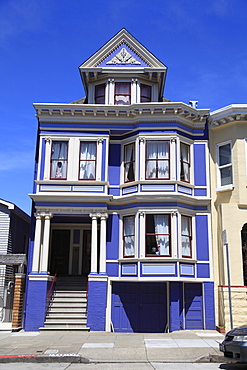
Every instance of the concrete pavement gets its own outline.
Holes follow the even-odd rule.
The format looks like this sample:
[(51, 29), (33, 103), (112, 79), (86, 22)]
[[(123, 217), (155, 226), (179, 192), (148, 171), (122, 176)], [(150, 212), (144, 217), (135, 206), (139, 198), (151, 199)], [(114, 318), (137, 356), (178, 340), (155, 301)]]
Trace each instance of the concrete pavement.
[(15, 333), (9, 332), (0, 332), (0, 363), (7, 362), (55, 362), (90, 363), (144, 363), (156, 362), (164, 363), (185, 362), (189, 363), (194, 362), (227, 362), (218, 349), (218, 342), (222, 341), (224, 336), (215, 331), (196, 331), (186, 330), (169, 333), (117, 333), (95, 332), (63, 331), (19, 332)]

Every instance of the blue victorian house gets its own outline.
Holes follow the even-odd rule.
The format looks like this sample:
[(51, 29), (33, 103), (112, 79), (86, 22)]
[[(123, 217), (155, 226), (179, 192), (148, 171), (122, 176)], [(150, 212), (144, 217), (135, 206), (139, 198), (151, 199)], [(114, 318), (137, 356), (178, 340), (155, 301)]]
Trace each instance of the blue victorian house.
[(79, 67), (86, 97), (69, 104), (34, 103), (38, 124), (38, 135), (34, 192), (30, 196), (33, 202), (33, 237), (31, 242), (25, 315), (25, 330), (58, 329), (127, 332), (164, 332), (185, 329), (214, 329), (214, 287), (211, 262), (212, 254), (210, 239), (211, 230), (210, 215), (208, 133), (206, 124), (210, 109), (197, 109), (195, 101), (190, 104), (169, 101), (163, 97), (167, 68), (124, 28)]

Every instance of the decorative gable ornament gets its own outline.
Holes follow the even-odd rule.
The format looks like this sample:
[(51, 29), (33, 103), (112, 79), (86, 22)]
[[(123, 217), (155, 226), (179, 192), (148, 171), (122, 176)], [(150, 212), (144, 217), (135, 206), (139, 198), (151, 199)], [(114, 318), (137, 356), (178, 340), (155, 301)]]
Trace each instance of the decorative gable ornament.
[(122, 48), (120, 52), (115, 55), (111, 60), (106, 63), (107, 64), (115, 64), (113, 65), (119, 64), (123, 65), (130, 64), (140, 65), (141, 63), (134, 58), (126, 49), (127, 48)]

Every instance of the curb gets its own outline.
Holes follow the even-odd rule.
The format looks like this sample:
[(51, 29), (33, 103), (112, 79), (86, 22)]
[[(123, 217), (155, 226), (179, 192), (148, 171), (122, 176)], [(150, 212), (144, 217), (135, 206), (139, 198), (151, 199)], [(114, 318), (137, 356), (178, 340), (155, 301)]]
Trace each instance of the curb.
[(29, 363), (83, 363), (87, 364), (90, 362), (88, 358), (80, 356), (81, 355), (72, 354), (74, 355), (66, 354), (54, 354), (50, 355), (12, 355), (0, 356), (0, 363), (18, 363), (22, 362)]

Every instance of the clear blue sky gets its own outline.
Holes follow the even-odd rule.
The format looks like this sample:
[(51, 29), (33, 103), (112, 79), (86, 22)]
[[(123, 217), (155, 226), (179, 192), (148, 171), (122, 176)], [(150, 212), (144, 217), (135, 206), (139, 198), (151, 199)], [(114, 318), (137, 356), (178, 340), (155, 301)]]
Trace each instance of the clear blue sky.
[(33, 181), (34, 153), (36, 139), (37, 123), (32, 103), (42, 102), (67, 103), (83, 97), (84, 92), (77, 67), (96, 51), (115, 34), (124, 27), (168, 67), (168, 72), (164, 96), (170, 100), (188, 102), (192, 100), (199, 100), (199, 108), (208, 108), (214, 110), (233, 103), (246, 103), (247, 85), (247, 0), (111, 0), (0, 0), (0, 7), (0, 158), (0, 198), (14, 203), (28, 213), (30, 212), (30, 202), (28, 194), (32, 192)]

